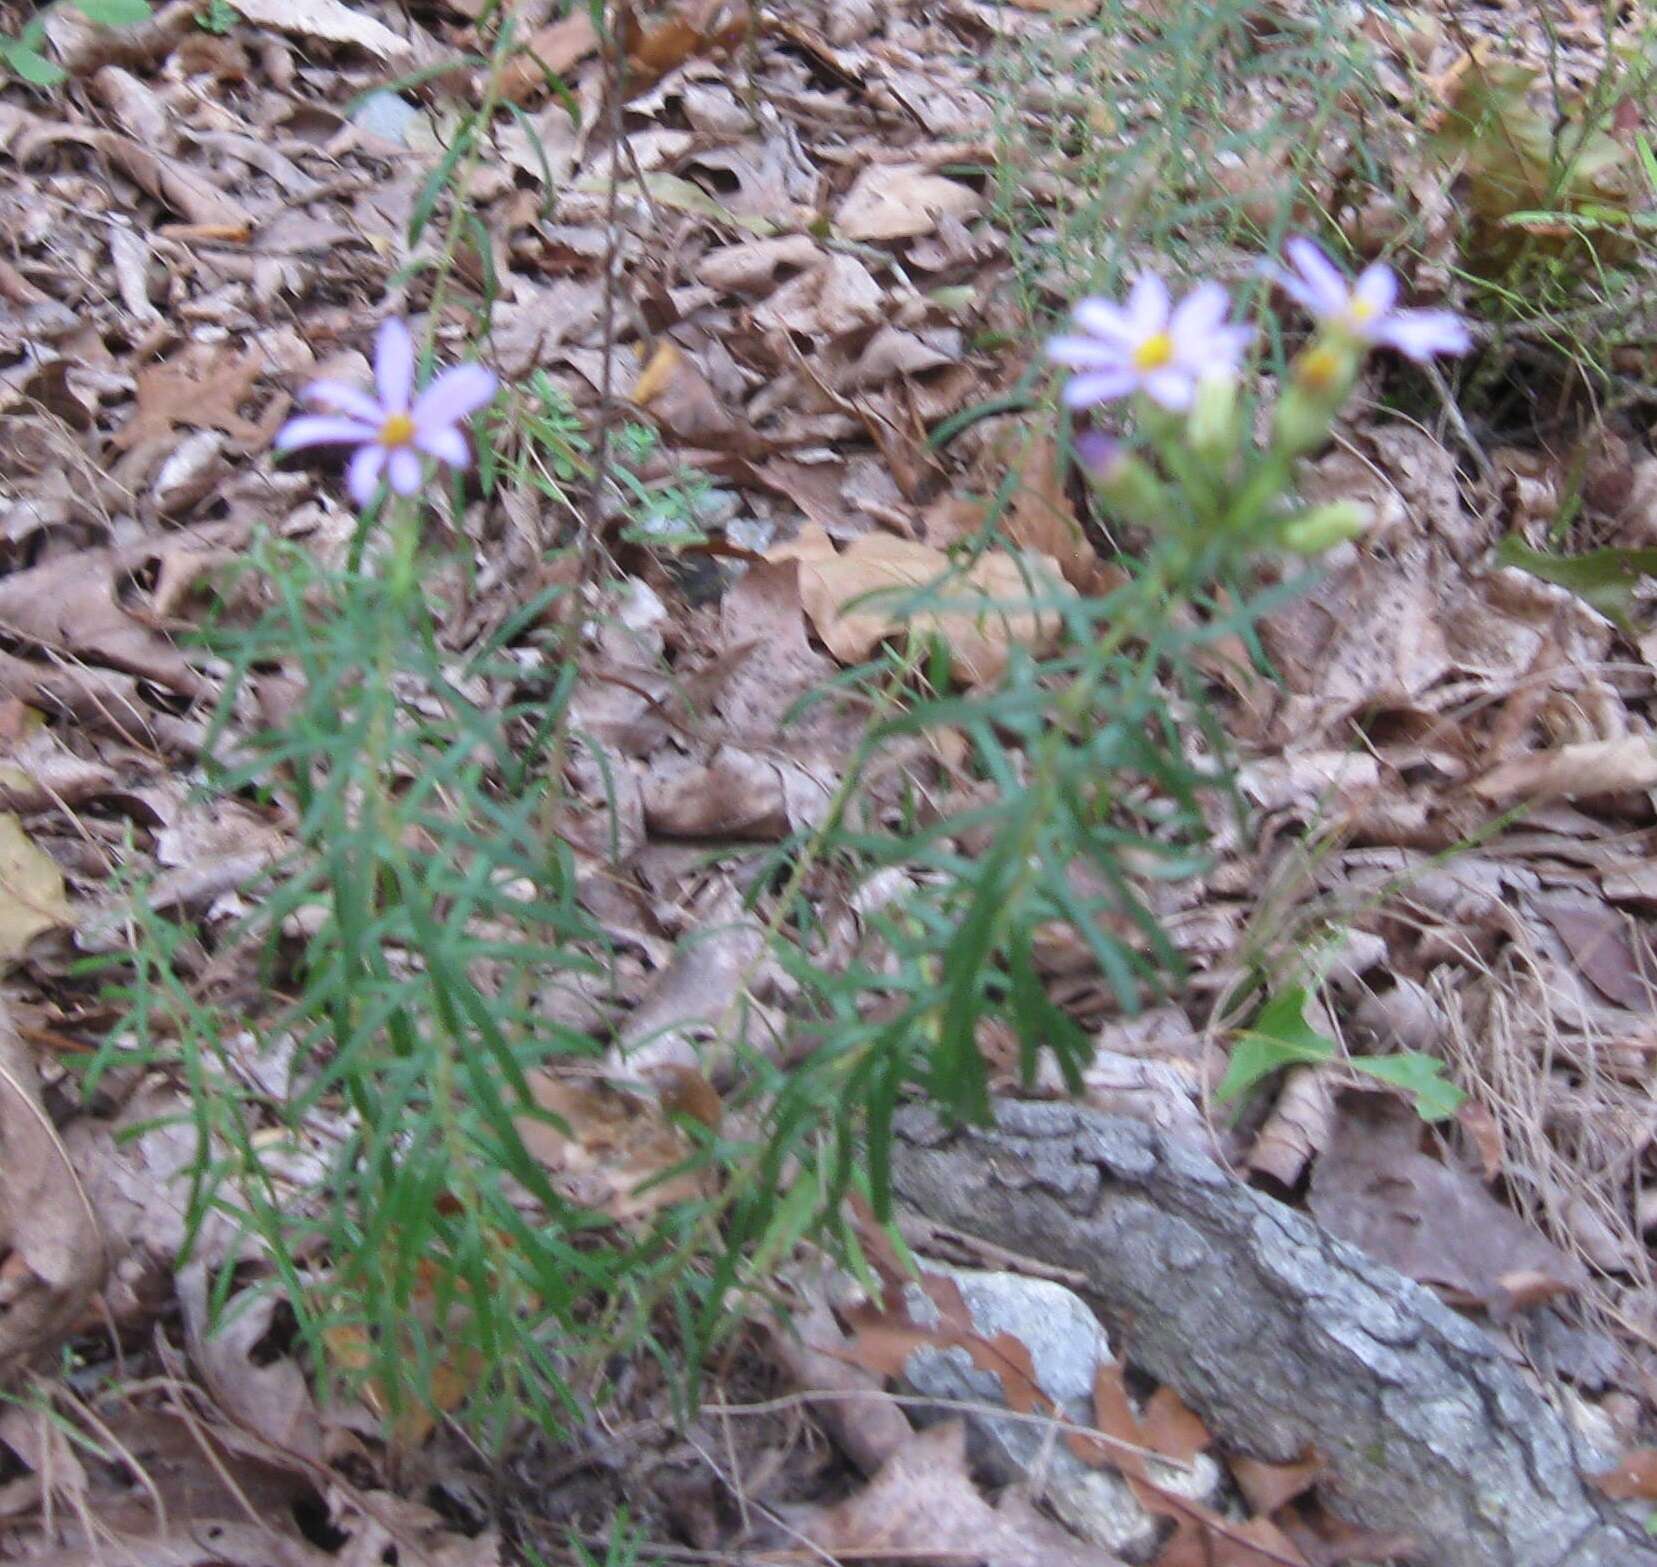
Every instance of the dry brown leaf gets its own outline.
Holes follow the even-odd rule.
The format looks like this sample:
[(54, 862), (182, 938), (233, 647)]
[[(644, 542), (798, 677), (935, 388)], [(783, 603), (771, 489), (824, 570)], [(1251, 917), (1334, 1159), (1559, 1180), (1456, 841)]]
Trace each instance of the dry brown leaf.
[(1496, 803), (1529, 799), (1585, 798), (1657, 788), (1657, 741), (1640, 734), (1612, 739), (1571, 744), (1552, 751), (1537, 753), (1500, 765), (1469, 785), (1477, 796)]
[(1124, 1383), (1120, 1363), (1101, 1364), (1095, 1376), (1094, 1416), (1097, 1429), (1116, 1440), (1114, 1448), (1096, 1444), (1098, 1455), (1120, 1470), (1142, 1507), (1174, 1522), (1174, 1531), (1157, 1557), (1157, 1567), (1306, 1567), (1303, 1556), (1269, 1518), (1261, 1515), (1242, 1523), (1232, 1523), (1202, 1503), (1169, 1493), (1155, 1483), (1142, 1452), (1157, 1451), (1157, 1431), (1184, 1453), (1193, 1454), (1210, 1442), (1200, 1419), (1186, 1408), (1171, 1387), (1160, 1388), (1142, 1416), (1136, 1413)]
[(117, 131), (37, 121), (33, 130), (17, 140), (12, 149), (20, 165), (25, 163), (36, 153), (64, 140), (85, 145), (112, 163), (149, 194), (189, 221), (227, 240), (244, 241), (252, 229), (252, 217), (245, 208), (190, 167)]
[[(970, 568), (935, 591), (944, 607), (923, 609), (906, 616), (889, 607), (903, 592), (933, 585), (952, 570), (948, 556), (930, 546), (884, 534), (864, 534), (839, 553), (824, 530), (811, 524), (793, 542), (772, 551), (767, 559), (799, 561), (801, 599), (819, 637), (838, 660), (847, 665), (865, 660), (883, 640), (907, 628), (916, 632), (936, 631), (949, 644), (957, 674), (969, 684), (986, 685), (1001, 676), (1011, 644), (1024, 645), (1038, 655), (1051, 651), (1059, 633), (1058, 615), (1011, 608), (1035, 596), (1074, 595), (1049, 557), (1025, 555), (1022, 562), (1003, 552), (986, 552)], [(884, 590), (886, 596), (859, 605), (853, 602)]]
[(21, 737), (0, 737), (0, 809), (25, 813), (58, 805), (72, 805), (111, 786), (116, 774), (104, 763), (87, 759), (69, 748), (55, 729), (46, 726), (37, 712), (24, 708), (33, 715)]
[(1557, 934), (1584, 977), (1607, 999), (1634, 1012), (1650, 1012), (1657, 997), (1657, 959), (1650, 940), (1631, 920), (1594, 898), (1563, 891), (1532, 896), (1528, 901)]
[(1227, 1463), (1232, 1476), (1254, 1514), (1270, 1517), (1289, 1502), (1300, 1496), (1314, 1485), (1327, 1468), (1323, 1460), (1314, 1455), (1292, 1463), (1278, 1464), (1238, 1455)]
[(274, 397), (256, 420), (246, 418), (239, 411), (266, 370), (264, 357), (256, 351), (238, 355), (228, 344), (191, 346), (171, 360), (139, 369), (136, 376), (136, 408), (126, 424), (112, 438), (115, 445), (127, 449), (147, 440), (168, 436), (179, 424), (222, 430), (248, 450), (264, 446), (272, 438), (286, 410), (286, 398)]
[(410, 54), (410, 43), (364, 12), (335, 0), (235, 0), (235, 10), (253, 24), (303, 37), (359, 47), (385, 60)]
[(904, 1304), (889, 1310), (871, 1302), (846, 1314), (848, 1322), (858, 1330), (848, 1353), (857, 1364), (887, 1376), (901, 1377), (914, 1350), (924, 1347), (965, 1349), (975, 1367), (998, 1378), (1007, 1407), (1021, 1414), (1061, 1414), (1040, 1386), (1029, 1346), (1008, 1332), (985, 1336), (974, 1327), (972, 1315), (954, 1280), (939, 1274), (923, 1274), (913, 1283), (939, 1311), (938, 1325), (916, 1324)]
[(1615, 1467), (1608, 1471), (1587, 1476), (1588, 1483), (1612, 1500), (1628, 1500), (1657, 1501), (1657, 1448), (1639, 1448), (1626, 1453)]
[(194, 1369), (220, 1409), (237, 1425), (269, 1442), (273, 1447), (306, 1465), (319, 1465), (324, 1459), (323, 1424), (304, 1371), (290, 1355), (265, 1356), (260, 1350), (282, 1301), (269, 1291), (255, 1289), (227, 1303), (220, 1319), (209, 1320), (210, 1275), (205, 1262), (193, 1261), (176, 1273), (176, 1292), (184, 1315), (186, 1341)]
[(702, 0), (696, 4), (680, 7), (646, 27), (640, 27), (629, 10), (624, 10), (623, 47), (627, 56), (631, 86), (637, 91), (696, 56), (736, 45), (756, 24), (745, 3), (734, 0)]
[(63, 877), (56, 863), (26, 836), (15, 814), (0, 812), (0, 965), (9, 965), (24, 955), (33, 939), (46, 931), (70, 924), (71, 918)]
[(511, 62), (501, 76), (499, 91), (507, 102), (522, 102), (544, 87), (547, 74), (562, 78), (575, 64), (598, 51), (599, 41), (589, 10), (579, 6), (569, 14), (539, 30), (530, 37), (521, 54)]
[(1285, 1188), (1293, 1188), (1309, 1163), (1328, 1144), (1335, 1117), (1334, 1085), (1339, 1076), (1324, 1066), (1297, 1066), (1287, 1073), (1272, 1110), (1249, 1151), (1247, 1165), (1252, 1173), (1268, 1175)]
[(835, 226), (843, 237), (856, 241), (884, 241), (921, 236), (933, 232), (944, 215), (963, 220), (979, 212), (983, 199), (970, 187), (929, 171), (922, 163), (871, 164), (862, 171), (837, 208)]
[(1418, 1149), (1422, 1125), (1412, 1109), (1389, 1096), (1352, 1090), (1340, 1096), (1338, 1127), (1315, 1169), (1308, 1202), (1311, 1212), (1328, 1231), (1413, 1279), (1447, 1288), (1500, 1313), (1514, 1306), (1514, 1275), (1524, 1272), (1527, 1297), (1534, 1300), (1540, 1279), (1551, 1296), (1580, 1289), (1587, 1279), (1581, 1264), (1557, 1248), (1467, 1172), (1439, 1162)]
[[(1067, 581), (1083, 593), (1107, 592), (1114, 585), (1102, 560), (1086, 538), (1070, 498), (1063, 464), (1053, 437), (1013, 429), (988, 444), (973, 469), (973, 488), (983, 495), (995, 496), (1007, 481), (1009, 468), (1016, 468), (1016, 483), (995, 521), (1002, 536), (1015, 545), (1055, 559)], [(941, 546), (977, 533), (990, 517), (993, 501), (952, 494), (936, 501), (927, 513), (927, 541)]]
[(844, 1500), (827, 1506), (789, 1508), (783, 1512), (789, 1523), (821, 1551), (841, 1560), (870, 1557), (899, 1562), (979, 1563), (986, 1567), (1121, 1567), (1116, 1557), (1078, 1541), (1013, 1493), (994, 1509), (980, 1495), (967, 1472), (965, 1423), (950, 1419), (916, 1434), (886, 1461), (866, 1486)]
[(556, 1188), (573, 1202), (622, 1222), (651, 1216), (668, 1205), (705, 1195), (705, 1177), (693, 1171), (663, 1181), (655, 1179), (687, 1158), (692, 1149), (688, 1139), (652, 1100), (620, 1091), (601, 1082), (568, 1080), (540, 1069), (529, 1074), (530, 1090), (543, 1115), (518, 1117), (518, 1131), (528, 1151), (546, 1168)]
[(791, 1309), (786, 1322), (773, 1323), (770, 1336), (773, 1349), (795, 1386), (809, 1398), (813, 1392), (854, 1395), (827, 1398), (813, 1404), (814, 1415), (828, 1426), (836, 1441), (863, 1473), (872, 1474), (905, 1444), (913, 1432), (897, 1403), (882, 1395), (883, 1376), (856, 1364), (850, 1353), (850, 1342), (836, 1321), (820, 1284), (807, 1287), (805, 1307)]
[(7, 1382), (18, 1368), (55, 1345), (69, 1332), (105, 1273), (106, 1254), (99, 1220), (41, 1101), (30, 1056), (13, 1029), (8, 1011), (0, 1004), (0, 1382)]

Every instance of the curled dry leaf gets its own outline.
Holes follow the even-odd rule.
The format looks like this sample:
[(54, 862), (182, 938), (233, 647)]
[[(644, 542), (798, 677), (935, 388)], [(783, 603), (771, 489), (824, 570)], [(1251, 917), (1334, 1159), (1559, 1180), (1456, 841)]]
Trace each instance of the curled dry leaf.
[(901, 1410), (882, 1390), (882, 1376), (857, 1363), (850, 1354), (851, 1342), (834, 1318), (822, 1287), (814, 1281), (805, 1287), (805, 1305), (791, 1310), (787, 1320), (771, 1323), (770, 1343), (784, 1371), (801, 1392), (837, 1394), (813, 1404), (814, 1413), (832, 1431), (837, 1442), (863, 1473), (872, 1474), (909, 1440), (913, 1432)]
[(1472, 791), (1481, 798), (1495, 803), (1530, 799), (1586, 798), (1657, 788), (1657, 740), (1645, 735), (1630, 735), (1614, 739), (1573, 744), (1519, 758), (1495, 768), (1471, 784)]
[(386, 60), (410, 54), (411, 43), (360, 10), (342, 4), (340, 0), (244, 0), (235, 0), (235, 10), (255, 25), (326, 42), (356, 46)]
[(105, 1274), (105, 1252), (101, 1227), (65, 1150), (40, 1099), (31, 1062), (6, 1013), (0, 1007), (0, 1282), (0, 1383), (8, 1380), (20, 1367), (58, 1342), (72, 1327)]
[(549, 77), (560, 78), (582, 60), (597, 51), (599, 42), (590, 11), (577, 7), (566, 16), (538, 30), (501, 75), (499, 91), (507, 102), (522, 102), (544, 89)]
[[(930, 546), (884, 534), (861, 535), (843, 552), (836, 551), (825, 530), (811, 524), (793, 542), (770, 553), (770, 560), (793, 559), (799, 562), (800, 597), (818, 635), (836, 658), (847, 665), (865, 660), (880, 642), (904, 629), (938, 632), (948, 644), (959, 676), (972, 685), (991, 684), (1004, 671), (1009, 647), (1017, 643), (1040, 655), (1053, 649), (1059, 633), (1058, 614), (1017, 608), (1033, 599), (1075, 596), (1049, 557), (1027, 553), (1019, 558), (996, 550), (983, 554), (963, 573), (956, 573), (948, 556)], [(925, 588), (933, 606), (904, 614), (901, 599)]]
[(219, 238), (245, 239), (251, 231), (253, 221), (247, 210), (188, 166), (115, 131), (40, 122), (37, 128), (17, 141), (12, 150), (20, 165), (50, 145), (65, 141), (82, 143), (112, 164), (146, 192), (193, 225), (212, 230)]

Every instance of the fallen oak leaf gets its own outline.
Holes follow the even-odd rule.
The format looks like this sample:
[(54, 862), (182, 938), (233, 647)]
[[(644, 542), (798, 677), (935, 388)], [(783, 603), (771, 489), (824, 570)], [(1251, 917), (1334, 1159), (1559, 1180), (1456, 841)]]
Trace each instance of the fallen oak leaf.
[[(855, 664), (867, 658), (880, 642), (904, 629), (937, 632), (948, 646), (956, 673), (970, 685), (987, 685), (1001, 676), (1011, 645), (1024, 645), (1039, 656), (1056, 646), (1061, 624), (1056, 610), (1018, 607), (1038, 600), (1075, 597), (1050, 558), (1029, 553), (1017, 558), (999, 550), (983, 553), (964, 572), (955, 568), (947, 555), (925, 544), (885, 534), (861, 534), (843, 551), (837, 551), (825, 530), (812, 523), (792, 542), (769, 552), (768, 560), (798, 560), (801, 601), (820, 638), (840, 663)], [(911, 609), (904, 601), (921, 598)]]
[(237, 239), (245, 239), (252, 231), (251, 215), (230, 197), (186, 167), (120, 133), (102, 129), (36, 122), (35, 127), (15, 142), (11, 150), (21, 168), (39, 151), (67, 140), (84, 145), (113, 164), (149, 194), (194, 225), (205, 226)]
[[(1232, 1523), (1199, 1501), (1169, 1492), (1156, 1482), (1142, 1453), (1156, 1447), (1154, 1427), (1174, 1436), (1180, 1446), (1189, 1447), (1203, 1424), (1170, 1386), (1157, 1389), (1162, 1399), (1147, 1405), (1145, 1417), (1135, 1413), (1118, 1363), (1100, 1364), (1094, 1382), (1094, 1415), (1096, 1427), (1115, 1441), (1105, 1456), (1123, 1475), (1137, 1499), (1148, 1511), (1172, 1519), (1176, 1528), (1157, 1558), (1157, 1567), (1305, 1567), (1305, 1557), (1266, 1516), (1257, 1516), (1240, 1524)], [(1072, 1445), (1089, 1439), (1072, 1437)]]
[(255, 384), (265, 373), (263, 357), (257, 353), (237, 354), (223, 345), (192, 346), (171, 359), (139, 369), (135, 375), (136, 408), (126, 424), (111, 439), (122, 450), (171, 433), (178, 424), (221, 430), (250, 451), (270, 442), (286, 411), (287, 399), (277, 395), (254, 421), (238, 411), (251, 396)]
[(590, 11), (579, 7), (566, 16), (536, 31), (502, 73), (499, 86), (500, 95), (506, 102), (521, 103), (531, 97), (552, 78), (560, 78), (575, 65), (598, 50), (599, 40)]
[(915, 238), (931, 233), (945, 215), (962, 221), (977, 214), (983, 199), (968, 186), (929, 171), (922, 163), (872, 164), (861, 172), (835, 212), (835, 226), (843, 238), (863, 242)]

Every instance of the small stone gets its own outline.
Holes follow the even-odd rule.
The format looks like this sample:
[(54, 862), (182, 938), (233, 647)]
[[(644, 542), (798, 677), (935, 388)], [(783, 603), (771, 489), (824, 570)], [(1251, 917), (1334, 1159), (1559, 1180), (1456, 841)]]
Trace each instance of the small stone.
[[(966, 1349), (925, 1346), (912, 1352), (905, 1365), (905, 1379), (914, 1393), (983, 1407), (941, 1409), (920, 1418), (965, 1417), (974, 1458), (1002, 1483), (1035, 1481), (1055, 1514), (1077, 1534), (1134, 1564), (1150, 1561), (1160, 1542), (1163, 1525), (1136, 1498), (1120, 1473), (1087, 1465), (1040, 1423), (995, 1414), (1007, 1405), (999, 1377), (974, 1365)], [(988, 1339), (1003, 1333), (1018, 1339), (1029, 1350), (1036, 1384), (1072, 1421), (1091, 1430), (1093, 1389), (1097, 1370), (1114, 1362), (1107, 1334), (1084, 1302), (1076, 1294), (1053, 1282), (1018, 1275), (936, 1267), (957, 1285), (976, 1331)], [(1205, 1453), (1188, 1470), (1153, 1468), (1155, 1480), (1174, 1493), (1211, 1503), (1217, 1498), (1223, 1477), (1218, 1465)], [(912, 1319), (923, 1326), (939, 1322), (935, 1304), (913, 1285), (906, 1296)]]
[(358, 128), (385, 141), (407, 146), (412, 145), (410, 138), (417, 122), (424, 120), (422, 112), (395, 93), (388, 91), (378, 91), (367, 96), (349, 118)]

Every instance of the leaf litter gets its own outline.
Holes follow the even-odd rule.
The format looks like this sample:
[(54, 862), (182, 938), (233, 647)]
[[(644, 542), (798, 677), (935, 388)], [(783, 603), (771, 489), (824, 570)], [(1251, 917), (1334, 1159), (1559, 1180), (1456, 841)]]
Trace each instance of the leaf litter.
[[(156, 876), (152, 904), (219, 931), (283, 856), (292, 819), (235, 808), (211, 821), (155, 803), (193, 783), (222, 671), (188, 638), (259, 523), (324, 554), (350, 535), (319, 470), (273, 468), (267, 442), (304, 383), (352, 364), (371, 334), (358, 302), (407, 289), (434, 252), (413, 221), (475, 66), (443, 67), (477, 43), (471, 0), (405, 12), (363, 0), (237, 5), (222, 37), (173, 4), (133, 29), (93, 29), (64, 7), (48, 28), (58, 60), (97, 100), (3, 90), (0, 201), (13, 248), (0, 268), (4, 509), (0, 668), (0, 945), (14, 1018), (0, 1058), (0, 1361), (43, 1367), (66, 1342), (103, 1365), (107, 1321), (164, 1388), (96, 1407), (90, 1458), (8, 1408), (8, 1544), (87, 1561), (109, 1546), (141, 1561), (239, 1561), (498, 1560), (497, 1519), (462, 1500), (477, 1466), (427, 1421), (394, 1460), (365, 1411), (315, 1404), (273, 1296), (251, 1300), (231, 1334), (206, 1335), (202, 1277), (172, 1273), (192, 1158), (176, 1086), (127, 1068), (89, 1104), (63, 1063), (112, 1021), (74, 974), (74, 951), (119, 950), (133, 881)], [(623, 1226), (704, 1191), (671, 1173), (697, 1135), (744, 1113), (725, 1098), (748, 1054), (788, 1060), (791, 992), (744, 901), (755, 850), (824, 819), (868, 715), (817, 697), (840, 667), (945, 645), (957, 680), (980, 688), (1048, 645), (1064, 603), (1114, 586), (1091, 513), (1050, 440), (1024, 429), (1012, 261), (981, 171), (1002, 159), (985, 41), (1065, 47), (1092, 4), (947, 5), (624, 8), (622, 111), (609, 118), (603, 43), (583, 7), (539, 25), (500, 86), (520, 106), (472, 190), (491, 246), (496, 363), (593, 419), (607, 388), (654, 434), (651, 480), (696, 475), (714, 495), (701, 594), (646, 547), (620, 551), (627, 597), (594, 606), (572, 706), (601, 747), (571, 762), (564, 835), (618, 951), (541, 1003), (613, 1044), (600, 1079), (544, 1074), (534, 1150), (569, 1199)], [(1169, 914), (1192, 976), (1155, 1029), (1115, 1016), (1086, 951), (1043, 954), (1053, 994), (1100, 1034), (1087, 1097), (1222, 1149), (1375, 1255), (1448, 1292), (1500, 1336), (1518, 1313), (1567, 1311), (1579, 1385), (1617, 1411), (1650, 1408), (1657, 1309), (1642, 1183), (1653, 1155), (1650, 911), (1657, 898), (1649, 558), (1654, 532), (1649, 432), (1603, 430), (1583, 487), (1562, 444), (1469, 452), (1453, 426), (1375, 411), (1347, 429), (1308, 487), (1372, 506), (1372, 531), (1212, 668), (1262, 823), (1251, 839), (1216, 821), (1214, 868)], [(1629, 139), (1592, 136), (1570, 187), (1543, 184), (1538, 62), (1579, 71), (1573, 42), (1426, 6), (1375, 25), (1381, 84), (1412, 112), (1424, 83), (1437, 101), (1430, 145), (1398, 145), (1395, 187), (1343, 219), (1361, 247), (1419, 211), (1423, 281), (1455, 259), (1454, 202), (1476, 216), (1461, 259), (1487, 272), (1520, 235), (1568, 256), (1589, 222), (1638, 211)], [(887, 1418), (844, 1444), (861, 1476), (793, 1457), (783, 1421), (755, 1421), (739, 1455), (774, 1521), (746, 1544), (881, 1556), (1103, 1562), (1015, 1490), (991, 1501), (956, 1425), (908, 1431), (863, 1313), (839, 1304), (818, 1321)], [(1345, 935), (1317, 972), (1319, 1055), (1246, 1082), (1240, 1121), (1202, 1113), (1249, 1035), (1211, 1022), (1274, 921), (1276, 937)], [(1249, 1506), (1223, 1518), (1160, 1494), (1143, 1464), (1100, 1446), (1165, 1524), (1158, 1563), (1308, 1561), (1315, 1454), (1293, 1481), (1226, 1454)], [(502, 499), (448, 517), (452, 547), (479, 569), (449, 594), (439, 634), (459, 657), (540, 591), (563, 517)], [(1353, 1092), (1348, 1064), (1406, 1050), (1446, 1065), (1469, 1100), (1428, 1141), (1402, 1101)], [(1206, 1445), (1194, 1415), (1103, 1383), (1097, 1429), (1176, 1459)], [(848, 954), (898, 887), (845, 889), (826, 875), (810, 891)], [(948, 735), (905, 751), (886, 787), (962, 804)], [(264, 1004), (248, 954), (199, 946), (182, 955), (203, 989)], [(289, 1197), (315, 1196), (322, 1146), (352, 1129), (319, 1115), (287, 1149)], [(1016, 1408), (1039, 1413), (1015, 1343), (975, 1347)], [(356, 117), (370, 88), (419, 112), (395, 138)], [(292, 671), (263, 670), (231, 737), (283, 702)], [(774, 1352), (769, 1364), (801, 1393), (825, 1392), (821, 1359)], [(280, 1096), (283, 1068), (250, 1033), (236, 1067)], [(1638, 1451), (1603, 1483), (1609, 1495), (1653, 1495)], [(1285, 177), (1271, 149), (1229, 176), (1244, 193)], [(447, 1360), (449, 1407), (467, 1396), (466, 1364)], [(665, 1399), (643, 1392), (633, 1413), (660, 1421)], [(719, 1507), (710, 1547), (738, 1540)]]

